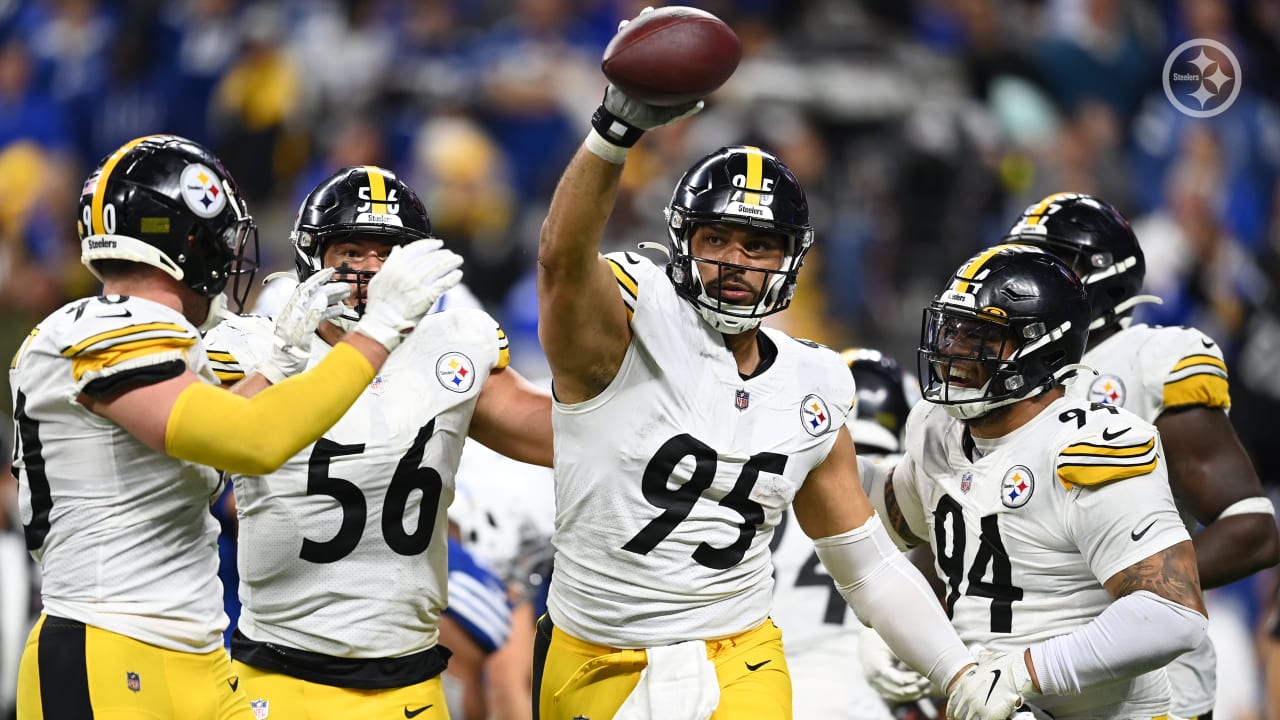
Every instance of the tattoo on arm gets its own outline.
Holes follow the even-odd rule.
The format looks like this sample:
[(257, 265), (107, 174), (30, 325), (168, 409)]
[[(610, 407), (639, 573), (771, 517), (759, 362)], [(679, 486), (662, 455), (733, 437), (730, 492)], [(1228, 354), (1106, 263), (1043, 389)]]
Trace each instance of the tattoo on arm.
[(912, 532), (897, 501), (892, 479), (888, 479), (885, 483), (884, 494), (885, 505), (889, 523), (900, 538), (913, 547), (924, 544), (924, 542)]
[(1120, 571), (1106, 581), (1105, 587), (1113, 597), (1119, 598), (1137, 591), (1145, 590), (1200, 612), (1206, 613), (1201, 594), (1195, 555), (1191, 543), (1184, 541), (1140, 561)]

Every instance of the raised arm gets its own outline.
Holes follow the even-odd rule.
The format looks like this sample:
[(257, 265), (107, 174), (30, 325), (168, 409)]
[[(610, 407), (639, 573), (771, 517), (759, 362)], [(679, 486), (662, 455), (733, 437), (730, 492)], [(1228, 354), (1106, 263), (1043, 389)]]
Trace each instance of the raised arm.
[(584, 146), (577, 151), (557, 187), (541, 231), (538, 262), (539, 337), (553, 374), (556, 397), (565, 402), (579, 402), (595, 396), (607, 386), (619, 370), (631, 337), (627, 311), (610, 268), (598, 252), (603, 232), (615, 202), (622, 165), (606, 161)]
[(553, 390), (560, 401), (572, 403), (596, 397), (615, 377), (631, 340), (629, 317), (611, 270), (599, 253), (602, 237), (617, 196), (619, 181), (627, 152), (645, 132), (696, 113), (702, 108), (702, 101), (671, 107), (656, 107), (634, 100), (609, 84), (603, 102), (592, 116), (592, 129), (560, 179), (541, 230), (538, 261), (539, 337), (553, 374)]

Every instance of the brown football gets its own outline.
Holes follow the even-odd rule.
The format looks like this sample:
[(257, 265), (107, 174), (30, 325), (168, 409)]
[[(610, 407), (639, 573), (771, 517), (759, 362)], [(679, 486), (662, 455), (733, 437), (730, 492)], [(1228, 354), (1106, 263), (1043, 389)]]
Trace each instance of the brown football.
[(696, 8), (681, 6), (668, 6), (643, 14), (628, 24), (614, 37), (605, 50), (601, 67), (605, 75), (616, 87), (635, 99), (657, 106), (675, 106), (699, 100), (720, 87), (734, 72), (741, 58), (741, 43), (734, 31), (714, 15)]

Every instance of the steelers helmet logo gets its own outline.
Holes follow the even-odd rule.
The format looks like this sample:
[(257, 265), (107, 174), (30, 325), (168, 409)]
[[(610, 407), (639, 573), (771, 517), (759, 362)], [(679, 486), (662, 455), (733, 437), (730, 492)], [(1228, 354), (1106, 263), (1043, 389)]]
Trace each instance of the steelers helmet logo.
[(202, 218), (211, 218), (219, 214), (226, 206), (226, 194), (219, 175), (203, 164), (195, 163), (189, 165), (183, 170), (180, 180), (182, 197), (193, 213)]
[(439, 358), (436, 367), (436, 372), (439, 382), (448, 390), (459, 393), (463, 393), (467, 391), (473, 386), (475, 373), (474, 366), (471, 360), (460, 352), (449, 352)]
[(1114, 375), (1103, 374), (1093, 380), (1090, 386), (1089, 393), (1089, 401), (1114, 406), (1123, 406), (1126, 398), (1126, 393), (1124, 385), (1120, 378)]
[(801, 404), (801, 420), (805, 430), (811, 435), (817, 437), (831, 429), (832, 424), (829, 410), (824, 401), (816, 394), (810, 394), (804, 398)]
[(1001, 501), (1008, 508), (1019, 508), (1025, 505), (1030, 499), (1034, 491), (1034, 476), (1026, 466), (1018, 465), (1009, 469), (1003, 477), (1001, 489)]

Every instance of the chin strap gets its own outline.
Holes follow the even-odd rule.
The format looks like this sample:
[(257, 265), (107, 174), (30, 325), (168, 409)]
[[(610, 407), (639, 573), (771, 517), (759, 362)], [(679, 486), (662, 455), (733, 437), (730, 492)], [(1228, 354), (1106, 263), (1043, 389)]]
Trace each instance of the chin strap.
[[(1145, 304), (1163, 304), (1162, 298), (1152, 295), (1136, 295), (1117, 304), (1113, 311), (1113, 315), (1122, 315), (1138, 305)], [(1099, 329), (1107, 325), (1109, 321), (1104, 318), (1097, 318), (1090, 323), (1089, 328), (1090, 331)], [(1131, 321), (1131, 318), (1126, 316), (1120, 319), (1120, 322)], [(1125, 324), (1122, 326), (1126, 327), (1129, 325)]]
[(1067, 365), (1055, 372), (1053, 376), (1055, 381), (1060, 383), (1074, 373), (1081, 371), (1094, 375), (1100, 375), (1098, 371), (1090, 366), (1080, 363), (1076, 363)]
[(664, 244), (645, 241), (647, 242), (640, 242), (637, 247), (643, 250), (653, 250), (662, 252), (670, 261), (671, 257), (671, 252), (668, 246)]
[(202, 334), (206, 333), (211, 330), (226, 318), (233, 316), (233, 313), (229, 312), (227, 298), (222, 292), (211, 299), (206, 318), (197, 329)]

